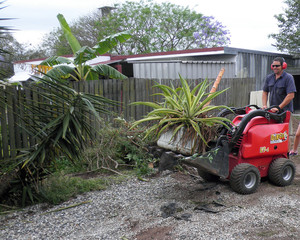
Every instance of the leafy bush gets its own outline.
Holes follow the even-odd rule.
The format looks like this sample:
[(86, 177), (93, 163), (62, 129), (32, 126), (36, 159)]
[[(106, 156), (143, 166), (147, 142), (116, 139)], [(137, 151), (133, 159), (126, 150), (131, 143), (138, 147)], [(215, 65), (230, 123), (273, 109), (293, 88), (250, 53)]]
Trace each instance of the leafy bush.
[(51, 166), (49, 167), (49, 171), (53, 173), (62, 171), (66, 173), (67, 174), (71, 173), (82, 172), (86, 171), (86, 167), (82, 163), (82, 161), (76, 161), (76, 160), (72, 162), (67, 158), (63, 156), (58, 158), (55, 161), (51, 162)]
[(85, 161), (84, 163), (90, 172), (91, 171), (102, 169), (115, 172), (116, 171), (124, 169), (135, 169), (137, 175), (144, 175), (152, 172), (152, 168), (149, 168), (149, 164), (155, 161), (149, 153), (146, 147), (151, 142), (144, 138), (145, 130), (140, 128), (136, 128), (132, 130), (129, 130), (130, 124), (121, 118), (117, 118), (114, 122), (114, 126), (108, 125), (100, 130), (100, 136), (99, 143), (85, 152)]

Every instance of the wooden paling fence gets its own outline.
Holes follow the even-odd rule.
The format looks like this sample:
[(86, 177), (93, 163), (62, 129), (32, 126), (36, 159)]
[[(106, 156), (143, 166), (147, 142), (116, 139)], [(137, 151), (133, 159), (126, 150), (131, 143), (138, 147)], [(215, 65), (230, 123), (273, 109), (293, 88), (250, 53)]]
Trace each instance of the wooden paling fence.
[[(129, 121), (140, 119), (152, 110), (144, 105), (134, 106), (129, 104), (138, 101), (161, 102), (161, 96), (155, 94), (161, 91), (157, 88), (153, 88), (154, 85), (159, 84), (178, 86), (180, 85), (180, 80), (167, 80), (169, 79), (158, 80), (140, 79), (131, 78), (124, 80), (118, 80), (104, 79), (86, 82), (73, 82), (69, 84), (77, 91), (93, 94), (97, 94), (118, 102), (118, 104), (109, 108), (114, 117), (119, 116)], [(17, 153), (17, 149), (27, 148), (36, 144), (35, 138), (29, 135), (26, 129), (28, 123), (24, 123), (21, 119), (27, 115), (26, 109), (22, 108), (24, 101), (31, 104), (38, 106), (38, 102), (48, 101), (39, 97), (37, 92), (28, 87), (14, 86), (0, 88), (0, 125), (1, 129), (0, 136), (0, 159), (14, 158)], [(217, 90), (228, 88), (230, 89), (217, 97), (211, 104), (216, 105), (224, 105), (237, 107), (241, 107), (249, 104), (250, 92), (255, 90), (255, 79), (251, 78), (247, 79), (222, 79)], [(188, 81), (191, 88), (203, 81), (200, 79)], [(215, 79), (209, 79), (209, 82), (213, 83)], [(101, 116), (106, 119), (110, 116)], [(38, 84), (34, 87), (38, 88)]]

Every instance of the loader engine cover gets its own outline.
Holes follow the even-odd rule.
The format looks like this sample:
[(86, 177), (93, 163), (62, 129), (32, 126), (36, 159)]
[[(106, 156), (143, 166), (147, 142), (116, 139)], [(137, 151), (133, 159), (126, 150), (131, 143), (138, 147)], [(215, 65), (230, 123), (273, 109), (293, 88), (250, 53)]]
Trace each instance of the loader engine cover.
[(252, 119), (244, 130), (241, 145), (240, 152), (243, 159), (258, 158), (279, 155), (288, 153), (289, 141), (289, 122), (279, 123), (275, 123), (266, 119), (266, 118), (258, 116)]

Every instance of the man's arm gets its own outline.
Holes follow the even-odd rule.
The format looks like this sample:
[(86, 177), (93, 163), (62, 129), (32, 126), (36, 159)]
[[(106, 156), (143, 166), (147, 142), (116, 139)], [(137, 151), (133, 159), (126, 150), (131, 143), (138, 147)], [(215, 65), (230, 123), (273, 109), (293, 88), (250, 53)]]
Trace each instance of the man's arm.
[(262, 109), (266, 109), (267, 107), (268, 93), (268, 92), (263, 91), (262, 96), (262, 105), (263, 103)]
[(287, 94), (287, 95), (279, 106), (281, 109), (282, 109), (292, 101), (294, 97), (295, 93), (294, 92)]

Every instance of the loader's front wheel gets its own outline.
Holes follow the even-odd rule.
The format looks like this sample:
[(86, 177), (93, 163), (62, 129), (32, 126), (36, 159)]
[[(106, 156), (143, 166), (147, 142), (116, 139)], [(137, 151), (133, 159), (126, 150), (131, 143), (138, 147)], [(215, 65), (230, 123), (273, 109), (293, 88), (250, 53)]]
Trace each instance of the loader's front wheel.
[(250, 194), (255, 192), (260, 182), (261, 177), (260, 174), (259, 170), (254, 166), (250, 164), (246, 163), (242, 163), (234, 167), (234, 168), (231, 173), (230, 180), (230, 184), (233, 190), (241, 194)]
[(291, 160), (283, 158), (278, 158), (271, 163), (269, 168), (268, 177), (269, 177), (270, 181), (279, 186), (287, 186), (291, 184), (294, 178), (296, 169), (294, 164)]
[(199, 176), (205, 180), (207, 182), (217, 182), (220, 178), (220, 177), (209, 173), (204, 171), (201, 169), (197, 168)]

